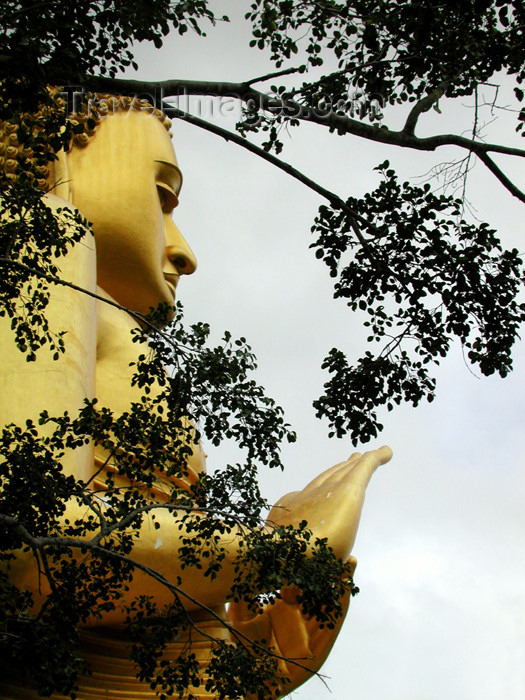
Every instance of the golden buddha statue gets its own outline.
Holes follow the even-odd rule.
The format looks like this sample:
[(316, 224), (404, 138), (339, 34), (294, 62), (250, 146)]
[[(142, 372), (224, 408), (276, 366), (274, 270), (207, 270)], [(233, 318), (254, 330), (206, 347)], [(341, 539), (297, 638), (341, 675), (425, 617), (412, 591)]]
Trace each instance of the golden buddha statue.
[[(127, 310), (144, 314), (161, 302), (173, 303), (180, 276), (194, 273), (197, 260), (171, 218), (183, 183), (164, 115), (141, 102), (127, 99), (105, 98), (95, 129), (75, 137), (68, 152), (61, 152), (47, 174), (46, 205), (57, 213), (63, 207), (76, 208), (92, 225), (94, 240), (89, 233), (59, 261), (61, 278), (96, 296), (91, 296), (61, 284), (52, 287), (47, 316), (53, 329), (67, 332), (65, 353), (56, 361), (43, 351), (32, 364), (14, 347), (9, 322), (0, 318), (1, 387), (0, 402), (3, 422), (23, 425), (28, 417), (35, 420), (44, 408), (52, 415), (76, 414), (86, 398), (95, 397), (119, 416), (140, 398), (141, 390), (131, 384), (132, 365), (145, 350), (144, 343), (132, 342), (131, 333), (139, 323)], [(281, 698), (316, 673), (327, 656), (345, 616), (334, 629), (324, 628), (301, 612), (294, 589), (281, 591), (282, 598), (257, 616), (242, 602), (226, 606), (234, 578), (234, 564), (238, 553), (234, 535), (226, 534), (227, 556), (217, 577), (211, 581), (198, 568), (180, 567), (177, 554), (184, 531), (174, 527), (173, 515), (162, 510), (156, 513), (157, 530), (145, 517), (131, 557), (171, 580), (181, 577), (181, 588), (192, 595), (183, 602), (201, 635), (194, 631), (191, 642), (205, 672), (210, 646), (209, 636), (232, 641), (232, 628), (265, 645), (281, 656), (280, 669), (286, 680), (274, 695)], [(362, 454), (358, 453), (321, 474), (302, 490), (285, 495), (270, 512), (267, 526), (298, 525), (305, 519), (316, 537), (324, 538), (342, 560), (347, 560), (354, 543), (367, 484), (376, 468), (391, 458), (390, 450), (386, 447)], [(155, 692), (136, 679), (134, 666), (128, 659), (124, 632), (124, 606), (140, 595), (152, 595), (159, 607), (172, 601), (172, 593), (141, 570), (135, 573), (129, 590), (122, 595), (121, 605), (83, 631), (81, 653), (92, 665), (92, 675), (80, 678), (79, 700), (134, 700), (156, 698)], [(103, 489), (107, 455), (99, 446), (88, 444), (64, 454), (64, 471)], [(31, 554), (20, 555), (10, 568), (18, 586), (33, 591), (37, 606), (48, 595)], [(0, 696), (6, 700), (38, 697), (14, 678), (0, 680)], [(201, 445), (193, 445), (187, 468), (189, 483), (205, 470), (205, 457)], [(168, 647), (172, 659), (188, 641), (182, 638)], [(195, 698), (219, 697), (200, 688), (191, 692)], [(284, 659), (302, 659), (300, 666)], [(210, 617), (201, 605), (214, 612)], [(9, 133), (11, 147), (16, 147)]]

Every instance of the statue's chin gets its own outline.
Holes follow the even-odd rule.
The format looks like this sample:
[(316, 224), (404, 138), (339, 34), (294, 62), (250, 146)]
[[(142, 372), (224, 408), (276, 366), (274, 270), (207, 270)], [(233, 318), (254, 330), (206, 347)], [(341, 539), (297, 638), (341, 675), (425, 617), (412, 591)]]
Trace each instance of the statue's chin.
[[(173, 282), (162, 277), (157, 280), (148, 280), (142, 279), (131, 287), (112, 284), (113, 280), (100, 280), (99, 274), (99, 287), (110, 300), (114, 301), (126, 310), (132, 312), (146, 316), (150, 314), (151, 309), (155, 309), (162, 303), (174, 308), (176, 293), (176, 287)], [(174, 318), (174, 310), (169, 310), (166, 319), (161, 325), (166, 325)]]

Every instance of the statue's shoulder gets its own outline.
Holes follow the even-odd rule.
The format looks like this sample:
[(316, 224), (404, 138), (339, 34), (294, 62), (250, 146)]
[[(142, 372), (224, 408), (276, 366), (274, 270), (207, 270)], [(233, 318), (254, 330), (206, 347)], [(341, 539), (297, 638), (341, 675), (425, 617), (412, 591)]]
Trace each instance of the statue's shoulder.
[[(62, 197), (51, 192), (48, 192), (42, 196), (42, 201), (49, 209), (58, 214), (61, 212), (66, 211), (72, 214), (76, 217), (84, 218), (81, 212), (75, 207), (73, 203)], [(86, 222), (86, 230), (90, 230)]]
[(79, 303), (82, 307), (87, 304), (90, 308), (89, 313), (86, 308), (82, 313), (88, 313), (93, 322), (95, 311), (92, 298), (86, 297), (83, 302), (78, 302), (84, 289), (90, 295), (96, 294), (96, 248), (94, 236), (86, 219), (73, 203), (64, 198), (50, 192), (43, 195), (42, 200), (45, 206), (51, 210), (59, 222), (61, 231), (65, 235), (67, 243), (67, 253), (56, 258), (56, 264), (58, 269), (57, 276), (70, 285), (62, 287), (58, 286), (53, 290), (53, 295), (68, 297), (72, 308), (76, 309)]
[(46, 205), (46, 206), (54, 211), (66, 208), (72, 211), (76, 211), (76, 210), (72, 203), (61, 197), (51, 192), (49, 192), (43, 195), (42, 200)]
[[(41, 200), (49, 209), (58, 214), (62, 211), (66, 210), (75, 215), (83, 216), (80, 211), (68, 200), (55, 194), (49, 192), (42, 195)], [(9, 219), (11, 218), (9, 214), (9, 208), (6, 208), (3, 212), (4, 218)], [(0, 199), (5, 203), (6, 201), (5, 196), (4, 198), (0, 192)], [(86, 224), (86, 230), (90, 229)]]

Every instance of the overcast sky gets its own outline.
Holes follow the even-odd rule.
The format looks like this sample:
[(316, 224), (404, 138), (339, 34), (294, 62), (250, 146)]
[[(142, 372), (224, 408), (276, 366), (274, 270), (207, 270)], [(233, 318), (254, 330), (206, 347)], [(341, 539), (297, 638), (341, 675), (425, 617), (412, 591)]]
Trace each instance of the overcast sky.
[[(352, 603), (345, 626), (324, 669), (331, 693), (314, 679), (292, 695), (298, 700), (497, 700), (521, 700), (525, 695), (524, 515), (523, 382), (525, 363), (524, 347), (516, 349), (514, 374), (506, 380), (480, 378), (468, 369), (457, 346), (438, 370), (438, 396), (433, 404), (414, 409), (405, 406), (384, 417), (385, 431), (375, 444), (390, 444), (395, 458), (376, 474), (369, 488), (354, 553), (358, 560), (356, 581), (362, 591)], [(356, 360), (363, 352), (365, 335), (361, 318), (333, 299), (328, 270), (309, 252), (310, 228), (321, 198), (249, 152), (178, 120), (173, 125), (175, 147), (184, 176), (181, 203), (174, 216), (199, 260), (197, 274), (182, 280), (177, 291), (189, 320), (207, 320), (218, 332), (225, 329), (247, 337), (260, 361), (258, 380), (282, 406), (298, 434), (298, 444), (285, 448), (286, 472), (261, 474), (263, 493), (271, 499), (301, 487), (320, 472), (353, 452), (349, 439), (327, 439), (327, 426), (316, 420), (311, 405), (326, 379), (319, 366), (331, 347), (340, 347)], [(326, 130), (302, 127), (286, 142), (283, 158), (341, 196), (360, 195), (380, 182), (371, 169), (388, 157), (402, 176), (418, 176), (455, 155), (451, 149), (436, 156), (419, 154), (328, 134)], [(168, 42), (162, 51), (140, 48), (138, 77), (150, 80), (172, 78), (244, 80), (266, 73), (270, 67), (260, 52), (246, 48), (247, 30), (236, 24), (216, 28), (206, 40), (190, 37)], [(469, 195), (478, 216), (497, 227), (505, 244), (523, 249), (523, 207), (478, 166), (469, 181)], [(443, 106), (441, 116), (434, 113), (424, 121), (418, 135), (466, 130), (473, 111)], [(506, 117), (487, 128), (487, 137), (510, 145), (517, 140)], [(210, 468), (240, 459), (232, 448), (208, 449)], [(233, 118), (211, 116), (209, 105), (201, 104), (202, 116), (229, 125)], [(510, 165), (517, 178), (523, 164)]]

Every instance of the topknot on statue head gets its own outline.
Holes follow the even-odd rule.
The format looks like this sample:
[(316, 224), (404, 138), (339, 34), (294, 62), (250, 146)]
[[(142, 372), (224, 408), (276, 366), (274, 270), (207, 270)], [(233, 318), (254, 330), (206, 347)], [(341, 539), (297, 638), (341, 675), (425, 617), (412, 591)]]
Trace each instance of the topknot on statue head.
[[(66, 150), (86, 147), (95, 136), (97, 128), (104, 119), (116, 114), (137, 112), (155, 116), (162, 124), (171, 138), (171, 122), (163, 111), (158, 109), (146, 100), (135, 97), (113, 95), (101, 93), (87, 94), (81, 109), (67, 116), (66, 124), (73, 130)], [(53, 160), (44, 156), (48, 163), (42, 163), (43, 156), (37, 157), (32, 149), (23, 145), (18, 136), (20, 124), (0, 120), (0, 171), (10, 182), (16, 182), (20, 171), (20, 160), (24, 159), (33, 164), (29, 176), (37, 188), (45, 192), (51, 190), (55, 186)], [(25, 131), (29, 128), (35, 135), (42, 135), (46, 121), (53, 112), (66, 111), (66, 104), (60, 87), (48, 87), (48, 94), (51, 101), (32, 114), (25, 114), (22, 119)], [(77, 133), (79, 125), (84, 128)]]

